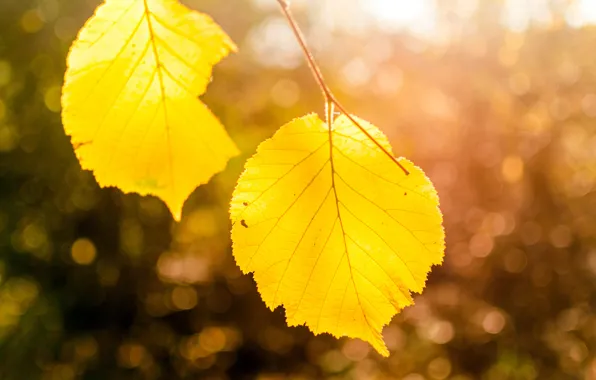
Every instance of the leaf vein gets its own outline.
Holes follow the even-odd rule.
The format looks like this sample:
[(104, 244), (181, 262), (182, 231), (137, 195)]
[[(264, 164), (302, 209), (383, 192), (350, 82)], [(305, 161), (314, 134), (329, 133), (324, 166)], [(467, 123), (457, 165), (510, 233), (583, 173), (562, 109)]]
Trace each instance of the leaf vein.
[(248, 263), (246, 267), (250, 268), (252, 261), (259, 251), (263, 243), (267, 240), (270, 235), (275, 229), (281, 220), (286, 216), (288, 211), (296, 204), (301, 197), (308, 189), (314, 182), (323, 171), (329, 161), (330, 160), (326, 160), (321, 168), (313, 177), (301, 191), (294, 200), (282, 213), (275, 223), (266, 235), (261, 242), (258, 247), (250, 258)]
[[(276, 178), (274, 182), (267, 188), (261, 191), (255, 199), (251, 200), (251, 204), (253, 204), (261, 198), (264, 194), (270, 190), (275, 186), (284, 178), (308, 159), (314, 155), (322, 148), (327, 144), (323, 142), (323, 144), (311, 152), (306, 156), (298, 162), (289, 170), (281, 176)], [(248, 207), (247, 206), (240, 214), (233, 223), (241, 219)], [(259, 178), (254, 178), (257, 179)]]
[(137, 69), (145, 57), (148, 51), (149, 43), (147, 43), (144, 48), (138, 59), (135, 63), (133, 67), (131, 75), (129, 75), (124, 83), (118, 91), (116, 95), (108, 108), (110, 111), (103, 114), (102, 118), (91, 139), (91, 143), (98, 137), (104, 125), (107, 120), (107, 117), (113, 109), (119, 98), (121, 97), (124, 90), (128, 85), (130, 81), (134, 76), (134, 73)]
[(92, 41), (88, 41), (84, 40), (88, 45), (85, 49), (89, 49), (91, 48), (98, 42), (102, 39), (110, 32), (111, 32), (112, 28), (120, 22), (136, 4), (133, 0), (130, 5), (126, 8), (123, 11), (115, 20), (111, 20), (111, 24), (105, 29), (102, 32), (96, 39)]
[(395, 250), (388, 243), (382, 236), (371, 227), (363, 221), (356, 215), (343, 203), (340, 204), (345, 208), (345, 210), (349, 213), (358, 221), (377, 236), (395, 255), (404, 265), (414, 280), (416, 282), (416, 278), (407, 265), (407, 264)]
[(402, 185), (402, 182), (407, 180), (409, 176), (406, 176), (402, 181), (398, 182), (394, 182), (367, 168), (350, 157), (341, 150), (336, 148), (337, 151), (345, 158), (350, 161), (354, 164), (360, 167), (364, 170), (372, 174), (382, 180), (388, 183), (399, 187), (405, 190), (409, 191), (418, 195), (430, 201), (433, 201), (429, 197), (415, 190), (406, 187)]
[(280, 288), (286, 273), (294, 256), (307, 233), (311, 225), (322, 208), (326, 201), (332, 189), (330, 187), (327, 193), (310, 220), (297, 243), (289, 259), (282, 275), (278, 283), (278, 286), (274, 295), (273, 301), (274, 305)]
[(374, 206), (381, 211), (391, 219), (399, 225), (413, 237), (430, 253), (432, 253), (426, 246), (426, 244), (421, 241), (415, 234), (402, 223), (377, 204), (371, 200), (366, 196), (355, 189), (338, 173), (336, 173), (339, 179), (351, 190), (365, 200)]
[(303, 299), (311, 279), (322, 255), (324, 254), (325, 250), (334, 230), (337, 222), (337, 218), (336, 218), (333, 223), (329, 234), (326, 239), (324, 244), (321, 250), (317, 256), (317, 258), (313, 266), (307, 279), (306, 284), (304, 288), (295, 311), (292, 317), (293, 318), (301, 305)]

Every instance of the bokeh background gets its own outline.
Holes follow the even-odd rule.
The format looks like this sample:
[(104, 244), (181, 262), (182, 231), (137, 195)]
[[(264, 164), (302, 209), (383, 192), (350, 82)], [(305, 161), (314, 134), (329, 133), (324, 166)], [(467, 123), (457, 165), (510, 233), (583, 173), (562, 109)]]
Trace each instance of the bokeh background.
[(98, 5), (98, 0), (0, 0), (0, 380), (147, 379), (402, 379), (407, 380), (596, 379), (596, 0), (293, 0), (292, 6), (333, 89), (351, 111), (376, 124), (389, 136), (397, 154), (409, 157), (426, 171), (439, 190), (447, 235), (445, 265), (433, 269), (424, 293), (386, 327), (383, 334), (393, 355), (385, 360), (360, 341), (312, 335), (305, 327), (287, 328), (282, 309), (267, 310), (251, 277), (241, 274), (232, 257), (227, 212), (231, 192), (247, 157), (282, 124), (307, 112), (322, 112), (322, 100), (274, 0), (188, 0), (189, 7), (210, 13), (238, 43), (241, 51), (217, 66), (205, 101), (219, 116), (244, 154), (188, 199), (181, 223), (174, 223), (163, 203), (155, 198), (124, 195), (116, 189), (99, 189), (91, 173), (81, 170), (60, 122), (60, 92), (67, 51), (79, 28)]

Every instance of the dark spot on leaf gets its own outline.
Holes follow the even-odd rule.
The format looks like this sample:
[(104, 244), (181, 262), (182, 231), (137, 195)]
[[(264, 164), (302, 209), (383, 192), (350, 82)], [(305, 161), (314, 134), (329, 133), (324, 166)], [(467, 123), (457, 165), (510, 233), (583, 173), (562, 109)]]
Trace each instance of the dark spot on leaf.
[(404, 196), (407, 196), (407, 192), (404, 192)]
[(93, 142), (91, 141), (85, 141), (81, 142), (73, 143), (73, 147), (75, 150), (80, 148), (81, 147), (88, 145), (89, 145)]
[(243, 218), (241, 221), (241, 225), (246, 228), (248, 228), (248, 225), (247, 225), (245, 220)]
[(248, 202), (243, 202), (244, 207), (245, 206), (248, 206)]

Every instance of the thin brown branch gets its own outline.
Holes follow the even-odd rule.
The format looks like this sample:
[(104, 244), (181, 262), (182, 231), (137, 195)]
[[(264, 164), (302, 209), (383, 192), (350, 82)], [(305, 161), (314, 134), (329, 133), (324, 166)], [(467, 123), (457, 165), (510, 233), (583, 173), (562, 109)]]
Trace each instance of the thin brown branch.
[[(307, 44), (304, 36), (291, 11), (288, 0), (277, 0), (286, 19), (291, 28), (293, 33), (301, 48), (314, 78), (318, 85), (323, 95), (327, 110), (332, 108), (331, 105), (335, 105), (339, 110), (342, 113), (355, 125), (382, 151), (397, 165), (402, 169), (407, 176), (411, 173), (395, 158), (393, 154), (384, 147), (356, 120), (337, 99), (327, 84), (321, 71), (310, 49)], [(333, 119), (326, 115), (328, 122)], [(331, 130), (331, 123), (327, 125)]]
[(289, 4), (286, 0), (278, 0), (282, 10), (282, 12), (286, 18), (291, 28), (293, 33), (301, 48), (313, 75), (321, 91), (326, 102), (331, 101), (332, 94), (325, 81), (321, 71), (308, 46), (305, 38), (301, 30), (291, 12)]

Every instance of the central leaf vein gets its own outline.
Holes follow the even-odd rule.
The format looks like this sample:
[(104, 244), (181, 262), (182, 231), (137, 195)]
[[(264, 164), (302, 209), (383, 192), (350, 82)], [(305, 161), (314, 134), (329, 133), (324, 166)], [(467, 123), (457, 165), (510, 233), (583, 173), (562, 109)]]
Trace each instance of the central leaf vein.
[(174, 166), (172, 145), (171, 138), (171, 132), (170, 128), (166, 102), (166, 92), (165, 88), (163, 70), (162, 71), (163, 66), (159, 56), (157, 44), (157, 38), (152, 23), (151, 16), (152, 14), (148, 5), (148, 0), (144, 0), (144, 17), (147, 23), (150, 41), (152, 47), (155, 63), (157, 67), (161, 96), (160, 101), (162, 105), (164, 114), (164, 122), (168, 147), (167, 151), (168, 153), (170, 181), (172, 188), (172, 193), (176, 195), (176, 189), (174, 179), (174, 174), (173, 170)]
[[(357, 287), (355, 282), (354, 273), (348, 250), (347, 241), (348, 234), (347, 236), (340, 210), (340, 205), (335, 178), (336, 172), (333, 154), (334, 150), (333, 141), (333, 130), (332, 126), (333, 120), (331, 107), (328, 107), (328, 113), (327, 122), (329, 141), (329, 156), (331, 175), (331, 184), (335, 198), (336, 204), (337, 215), (342, 233), (344, 249), (345, 255), (348, 261), (348, 265), (350, 272), (350, 277), (361, 311), (363, 317), (370, 329), (373, 330), (373, 329), (364, 310)], [(344, 299), (342, 299), (342, 305), (338, 317), (337, 324), (340, 321), (342, 312)], [(343, 296), (345, 299), (345, 291)]]

